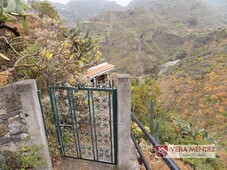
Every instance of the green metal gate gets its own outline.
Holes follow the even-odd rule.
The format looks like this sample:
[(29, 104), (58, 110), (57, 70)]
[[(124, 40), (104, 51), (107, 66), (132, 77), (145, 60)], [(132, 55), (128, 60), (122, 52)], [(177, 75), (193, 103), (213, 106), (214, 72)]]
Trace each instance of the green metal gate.
[(54, 120), (57, 132), (58, 140), (62, 156), (67, 157), (76, 158), (107, 163), (113, 164), (117, 163), (117, 97), (117, 89), (109, 87), (104, 86), (94, 87), (80, 87), (54, 86), (50, 88), (50, 96), (52, 109), (54, 117)]

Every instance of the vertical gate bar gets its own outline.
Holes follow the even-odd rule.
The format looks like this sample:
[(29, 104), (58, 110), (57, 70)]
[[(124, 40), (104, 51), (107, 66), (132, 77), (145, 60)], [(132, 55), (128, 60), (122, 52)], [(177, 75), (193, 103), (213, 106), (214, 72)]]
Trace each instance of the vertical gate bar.
[(94, 106), (94, 102), (93, 89), (91, 92), (92, 106), (93, 116), (94, 124), (94, 128), (95, 140), (96, 154), (96, 160), (98, 161), (99, 160), (98, 153), (97, 139), (96, 128), (96, 115)]
[(118, 156), (117, 158), (118, 152), (118, 111), (117, 96), (117, 89), (114, 89), (113, 92), (113, 97), (112, 95), (113, 101), (113, 117), (114, 125), (113, 123), (114, 133), (114, 163), (117, 164), (118, 160)]
[(55, 92), (54, 94), (53, 92), (54, 96), (53, 94), (54, 98), (54, 104), (56, 111), (56, 115), (57, 119), (58, 129), (60, 136), (61, 143), (60, 144), (63, 152), (63, 156), (65, 156), (65, 152), (64, 141), (63, 137), (64, 131), (64, 126), (63, 128), (63, 132), (62, 130), (62, 126), (60, 124), (59, 114), (58, 109), (56, 98)]
[(59, 123), (58, 116), (58, 112), (56, 106), (57, 108), (56, 104), (56, 100), (54, 92), (54, 88), (52, 86), (49, 90), (50, 96), (51, 105), (53, 113), (54, 121), (56, 129), (57, 134), (58, 142), (60, 145), (60, 149), (61, 155), (65, 155), (64, 154), (62, 143), (61, 136), (61, 131), (59, 129)]
[(61, 126), (60, 130), (62, 127), (63, 131), (62, 129), (61, 132), (62, 136), (61, 134), (63, 148), (64, 154), (64, 156), (68, 156), (65, 154), (65, 149), (64, 145), (65, 147), (64, 143), (64, 139), (65, 127), (63, 126)]
[(75, 131), (75, 121), (73, 117), (73, 110), (71, 98), (72, 98), (73, 94), (72, 95), (73, 90), (69, 89), (67, 89), (68, 96), (68, 100), (70, 108), (70, 112), (73, 125), (73, 134), (76, 148), (77, 154), (78, 157), (78, 151), (76, 138)]
[[(78, 123), (77, 119), (76, 110), (76, 106), (75, 102), (76, 104), (75, 100), (74, 95), (72, 96), (73, 104), (73, 108), (75, 121), (76, 129), (77, 138), (79, 151), (79, 156), (77, 157), (81, 158), (81, 154), (80, 139), (78, 129), (77, 123)], [(75, 93), (74, 89), (73, 91), (73, 94)]]
[(95, 159), (95, 155), (94, 144), (94, 140), (92, 126), (92, 116), (91, 112), (90, 99), (90, 91), (92, 90), (87, 90), (88, 94), (88, 102), (89, 108), (90, 122), (90, 128), (92, 139), (92, 143), (93, 155), (94, 161)]
[(60, 144), (60, 148), (61, 147), (63, 152), (63, 156), (65, 156), (65, 152), (64, 141), (63, 137), (64, 131), (64, 126), (63, 128), (63, 132), (62, 130), (62, 126), (60, 124), (59, 114), (58, 109), (56, 97), (55, 93), (53, 93), (54, 100), (54, 104), (56, 112), (57, 123), (58, 127), (58, 131), (60, 136), (60, 142), (61, 140)]
[[(113, 163), (113, 150), (112, 135), (112, 117), (111, 119), (112, 115), (111, 108), (113, 100), (111, 102), (111, 92), (107, 92), (109, 93), (109, 100), (108, 98), (109, 102), (109, 117), (110, 131), (110, 137), (111, 151), (111, 163)], [(112, 94), (113, 96), (113, 93)]]

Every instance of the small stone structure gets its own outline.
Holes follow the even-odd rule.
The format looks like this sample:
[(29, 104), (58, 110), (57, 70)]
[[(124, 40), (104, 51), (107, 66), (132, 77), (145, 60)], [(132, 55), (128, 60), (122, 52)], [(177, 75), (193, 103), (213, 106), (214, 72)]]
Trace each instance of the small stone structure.
[(42, 145), (42, 149), (40, 152), (42, 158), (45, 163), (44, 169), (52, 169), (51, 161), (49, 152), (48, 147), (47, 139), (46, 139), (42, 116), (38, 98), (36, 85), (34, 80), (25, 80), (0, 88), (0, 150), (8, 150), (13, 151), (18, 150), (21, 144), (38, 145)]

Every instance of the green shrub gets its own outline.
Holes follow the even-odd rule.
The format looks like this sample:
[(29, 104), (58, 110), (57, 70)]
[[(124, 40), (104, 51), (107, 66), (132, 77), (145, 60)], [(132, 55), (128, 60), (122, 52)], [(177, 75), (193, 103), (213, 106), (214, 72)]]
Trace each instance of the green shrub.
[(188, 54), (186, 50), (184, 49), (178, 49), (175, 54), (175, 56), (176, 60), (185, 58), (185, 56), (186, 58)]
[(131, 81), (133, 82), (132, 91), (132, 101), (131, 99), (132, 107), (131, 109), (132, 111), (144, 125), (148, 125), (149, 124), (149, 120), (150, 106), (150, 102), (153, 101), (156, 103), (158, 98), (161, 93), (160, 89), (155, 79), (151, 78), (147, 78), (143, 81), (135, 80)]
[(227, 116), (227, 111), (223, 112), (223, 114), (226, 118)]
[(191, 28), (191, 26), (195, 26), (199, 23), (198, 22), (197, 18), (193, 17), (189, 17), (187, 21), (187, 22)]
[(210, 159), (212, 158), (200, 159), (191, 158), (189, 159), (190, 158), (186, 159), (183, 160), (185, 164), (189, 164), (193, 169), (198, 170), (212, 170), (221, 169), (221, 165), (222, 166), (219, 161), (218, 159)]
[(176, 140), (177, 136), (173, 127), (167, 120), (160, 119), (159, 138), (159, 142), (163, 144), (167, 142), (168, 143), (175, 144), (176, 142)]
[(59, 18), (58, 13), (56, 9), (50, 2), (46, 1), (33, 0), (29, 0), (29, 2), (32, 8), (37, 12), (38, 12), (41, 17), (46, 16), (47, 16), (53, 19), (59, 20)]
[(35, 145), (30, 146), (28, 145), (21, 145), (20, 149), (16, 151), (1, 151), (0, 154), (0, 170), (10, 170), (19, 169), (23, 170), (28, 169), (40, 169), (44, 164), (42, 157), (38, 155), (38, 153), (41, 148), (41, 146)]

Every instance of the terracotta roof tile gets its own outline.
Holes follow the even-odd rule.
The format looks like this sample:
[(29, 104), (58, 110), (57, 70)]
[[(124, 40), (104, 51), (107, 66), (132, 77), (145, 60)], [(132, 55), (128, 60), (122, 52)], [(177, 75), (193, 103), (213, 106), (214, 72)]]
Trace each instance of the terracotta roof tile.
[(114, 65), (109, 64), (107, 63), (103, 63), (105, 64), (100, 64), (100, 67), (99, 65), (95, 67), (93, 67), (89, 69), (88, 70), (85, 74), (85, 76), (89, 78), (93, 78), (94, 77), (103, 74), (101, 73), (105, 73), (109, 71), (114, 69)]

